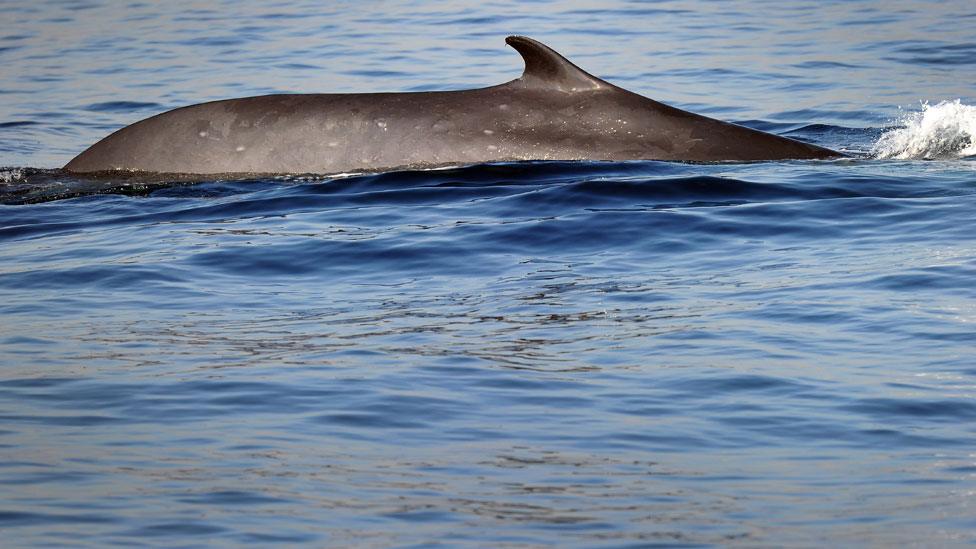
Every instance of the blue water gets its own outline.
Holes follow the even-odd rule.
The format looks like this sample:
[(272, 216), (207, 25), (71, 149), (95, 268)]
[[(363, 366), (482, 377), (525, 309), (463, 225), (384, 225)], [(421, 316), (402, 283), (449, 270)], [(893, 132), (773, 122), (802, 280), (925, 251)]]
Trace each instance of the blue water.
[[(976, 167), (959, 139), (973, 123), (976, 8), (969, 2), (446, 3), (188, 2), (0, 2), (0, 200), (0, 445), (0, 534), (3, 546), (430, 546), (527, 547), (964, 545), (976, 542)], [(540, 38), (598, 76), (677, 106), (847, 151), (854, 158), (834, 161), (733, 164), (538, 162), (352, 176), (179, 183), (140, 180), (82, 181), (55, 169), (113, 129), (165, 109), (212, 99), (276, 92), (456, 89), (499, 83), (519, 75), (520, 59), (502, 43), (511, 32)], [(908, 133), (894, 145), (881, 136), (902, 125)]]

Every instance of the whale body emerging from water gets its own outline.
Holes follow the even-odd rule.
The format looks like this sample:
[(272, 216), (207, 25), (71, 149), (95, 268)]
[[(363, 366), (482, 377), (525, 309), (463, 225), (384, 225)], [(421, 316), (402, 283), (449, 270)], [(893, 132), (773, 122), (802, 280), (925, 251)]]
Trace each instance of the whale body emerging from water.
[(171, 110), (122, 128), (87, 149), (63, 167), (70, 173), (129, 171), (180, 174), (329, 174), (524, 160), (613, 160), (750, 161), (790, 159), (820, 159), (844, 156), (831, 150), (680, 110), (628, 91), (588, 74), (542, 43), (523, 36), (510, 36), (505, 40), (522, 55), (526, 66), (520, 78), (498, 86), (458, 91), (346, 94), (282, 94), (216, 101)]

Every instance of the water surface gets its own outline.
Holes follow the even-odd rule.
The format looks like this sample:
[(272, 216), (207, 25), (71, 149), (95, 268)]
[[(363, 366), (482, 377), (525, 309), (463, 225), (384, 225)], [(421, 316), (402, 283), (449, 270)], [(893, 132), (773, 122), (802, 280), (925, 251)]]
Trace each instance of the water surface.
[[(974, 8), (966, 2), (826, 3), (335, 3), (209, 3), (5, 2), (0, 47), (0, 199), (0, 523), (6, 546), (72, 545), (237, 546), (679, 546), (960, 545), (974, 543), (976, 344), (976, 168), (964, 141), (971, 124)], [(368, 175), (181, 182), (76, 180), (54, 169), (108, 132), (167, 108), (214, 99), (275, 92), (453, 90), (498, 83), (519, 75), (521, 59), (502, 42), (512, 32), (544, 40), (594, 74), (677, 106), (850, 152), (844, 161), (736, 164), (537, 162)]]

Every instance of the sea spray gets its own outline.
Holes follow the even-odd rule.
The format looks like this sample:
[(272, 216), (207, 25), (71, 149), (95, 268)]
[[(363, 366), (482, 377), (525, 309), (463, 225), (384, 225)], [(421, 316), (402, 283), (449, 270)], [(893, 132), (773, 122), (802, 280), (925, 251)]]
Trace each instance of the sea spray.
[(962, 104), (961, 100), (957, 99), (953, 101), (943, 101), (933, 106), (924, 101), (921, 111), (908, 113), (898, 121), (899, 127), (885, 132), (873, 147), (873, 153), (877, 158), (888, 159), (944, 159), (965, 157), (976, 155), (976, 106)]
[(22, 169), (16, 168), (0, 168), (0, 183), (11, 183), (19, 180), (23, 178), (24, 174)]

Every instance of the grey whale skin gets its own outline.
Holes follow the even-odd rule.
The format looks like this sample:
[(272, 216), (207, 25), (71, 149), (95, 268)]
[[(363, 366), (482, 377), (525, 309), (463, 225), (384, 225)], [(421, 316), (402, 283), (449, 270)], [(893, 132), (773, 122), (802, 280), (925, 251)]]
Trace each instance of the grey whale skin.
[(526, 66), (521, 78), (496, 86), (458, 91), (346, 94), (282, 94), (216, 101), (171, 110), (120, 129), (87, 149), (68, 163), (63, 170), (76, 173), (127, 171), (181, 174), (329, 174), (524, 160), (617, 160), (750, 161), (790, 159), (820, 159), (845, 156), (831, 150), (690, 113), (635, 94), (590, 75), (542, 43), (523, 36), (510, 36), (505, 40), (522, 55)]

